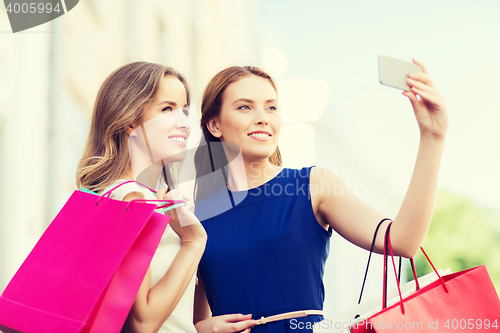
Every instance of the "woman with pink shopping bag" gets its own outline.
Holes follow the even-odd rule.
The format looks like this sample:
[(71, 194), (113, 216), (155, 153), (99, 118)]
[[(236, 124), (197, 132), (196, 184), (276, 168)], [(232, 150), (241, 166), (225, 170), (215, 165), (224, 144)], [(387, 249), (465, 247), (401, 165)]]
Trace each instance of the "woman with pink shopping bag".
[[(182, 76), (172, 69), (156, 64), (139, 62), (126, 65), (114, 71), (101, 86), (95, 105), (88, 142), (77, 173), (77, 185), (83, 191), (75, 191), (50, 225), (0, 297), (0, 330), (7, 332), (47, 333), (94, 332), (144, 332), (197, 332), (192, 324), (195, 271), (206, 244), (206, 234), (198, 219), (184, 205), (167, 213), (171, 216), (159, 214), (160, 208), (171, 209), (177, 206), (172, 198), (180, 198), (181, 194), (159, 190), (156, 196), (149, 190), (134, 181), (140, 169), (131, 170), (133, 165), (145, 168), (154, 162), (148, 157), (159, 154), (162, 163), (170, 164), (183, 159), (184, 143), (190, 135), (190, 127), (186, 119), (188, 112), (189, 90)], [(161, 171), (166, 179), (171, 179), (171, 173), (164, 168), (154, 165), (146, 170), (149, 178), (158, 179)], [(136, 149), (129, 155), (129, 142), (134, 143)], [(139, 143), (130, 137), (142, 137), (144, 145)]]
[[(152, 188), (161, 175), (167, 189), (158, 190), (155, 197), (152, 190), (136, 182), (129, 182), (113, 191), (110, 197), (117, 200), (169, 200), (183, 196), (177, 189), (167, 192), (172, 173), (169, 169), (170, 164), (182, 160), (186, 142), (191, 132), (188, 118), (189, 112), (189, 88), (184, 78), (173, 69), (152, 63), (138, 62), (123, 66), (112, 73), (105, 81), (101, 87), (96, 100), (89, 137), (77, 174), (77, 185), (100, 193), (116, 185), (135, 180), (141, 172), (145, 179), (153, 179)], [(136, 297), (125, 326), (127, 332), (196, 332), (192, 320), (196, 268), (205, 248), (206, 234), (198, 219), (183, 205), (167, 213), (171, 218)], [(161, 163), (152, 164), (159, 158)]]

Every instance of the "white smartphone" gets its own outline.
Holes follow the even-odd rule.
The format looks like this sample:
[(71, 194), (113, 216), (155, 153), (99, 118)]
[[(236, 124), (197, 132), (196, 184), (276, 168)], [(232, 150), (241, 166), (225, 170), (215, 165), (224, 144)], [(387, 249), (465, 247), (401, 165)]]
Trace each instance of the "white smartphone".
[(422, 72), (421, 67), (413, 63), (401, 60), (384, 55), (380, 55), (378, 58), (379, 74), (379, 79), (380, 83), (389, 86), (396, 88), (405, 90), (410, 91), (411, 89), (406, 82), (408, 74), (413, 73)]

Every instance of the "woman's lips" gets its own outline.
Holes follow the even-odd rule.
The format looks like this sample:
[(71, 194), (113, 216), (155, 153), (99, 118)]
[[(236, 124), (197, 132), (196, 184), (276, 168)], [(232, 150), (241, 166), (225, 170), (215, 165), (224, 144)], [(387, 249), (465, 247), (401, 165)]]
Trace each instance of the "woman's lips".
[(173, 136), (169, 137), (169, 140), (174, 142), (176, 144), (182, 146), (180, 147), (185, 147), (185, 138), (181, 136)]
[(247, 135), (253, 139), (260, 141), (266, 141), (270, 139), (271, 138), (271, 134), (267, 132), (260, 131), (256, 131), (249, 134)]

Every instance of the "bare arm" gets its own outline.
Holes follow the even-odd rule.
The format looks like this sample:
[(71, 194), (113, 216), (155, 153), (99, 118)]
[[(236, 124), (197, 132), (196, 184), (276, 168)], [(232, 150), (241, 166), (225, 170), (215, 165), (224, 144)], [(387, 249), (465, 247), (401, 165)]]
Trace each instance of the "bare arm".
[[(444, 97), (437, 91), (429, 77), (423, 64), (416, 62), (423, 68), (423, 73), (411, 75), (408, 83), (412, 88), (412, 92), (404, 92), (403, 95), (407, 96), (411, 101), (420, 130), (420, 144), (412, 178), (403, 202), (391, 229), (391, 238), (395, 254), (407, 257), (414, 257), (424, 239), (430, 224), (435, 202), (438, 176), (448, 120)], [(385, 216), (364, 202), (349, 190), (347, 184), (337, 176), (324, 169), (316, 168), (311, 172), (311, 184), (322, 188), (321, 184), (327, 183), (330, 188), (342, 188), (341, 194), (321, 193), (313, 197), (313, 205), (317, 204), (317, 216), (320, 223), (324, 226), (329, 225), (345, 238), (355, 244), (366, 249), (370, 248), (371, 243), (376, 224)], [(381, 253), (383, 249), (383, 232), (378, 235), (375, 246), (375, 251)], [(388, 222), (381, 228), (384, 230)], [(420, 95), (419, 100), (415, 94)]]
[[(172, 214), (169, 224), (172, 228), (181, 238), (182, 246), (165, 275), (161, 279), (155, 286), (151, 288), (151, 270), (149, 269), (141, 285), (135, 301), (130, 313), (128, 321), (129, 327), (132, 332), (157, 332), (161, 326), (168, 318), (180, 300), (191, 280), (195, 272), (204, 250), (206, 241), (206, 234), (200, 223), (193, 215), (187, 217), (196, 219), (195, 223), (181, 227), (179, 223), (179, 219), (176, 214)], [(135, 199), (143, 199), (144, 197), (141, 193), (133, 192), (124, 197), (124, 201), (129, 201)], [(179, 214), (192, 214), (184, 205), (176, 209)]]
[(195, 288), (194, 310), (194, 314), (193, 323), (196, 325), (200, 321), (207, 319), (211, 317), (211, 313), (208, 301), (206, 295), (203, 281), (200, 275), (198, 273), (198, 282)]
[[(444, 144), (444, 140), (421, 139), (417, 160), (411, 181), (403, 202), (391, 228), (391, 242), (400, 254), (406, 257), (412, 257), (416, 254), (424, 239), (430, 225), (436, 198), (438, 173)], [(382, 250), (382, 234), (378, 243), (379, 250)]]

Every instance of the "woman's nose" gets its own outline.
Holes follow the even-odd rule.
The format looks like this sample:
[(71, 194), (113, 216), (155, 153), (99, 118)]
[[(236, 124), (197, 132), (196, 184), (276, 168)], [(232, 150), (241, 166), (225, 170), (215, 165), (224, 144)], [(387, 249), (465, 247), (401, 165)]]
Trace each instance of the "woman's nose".
[(185, 114), (183, 109), (178, 109), (180, 110), (176, 110), (175, 115), (175, 124), (177, 128), (182, 129), (189, 129), (190, 127), (189, 116)]
[(268, 123), (268, 118), (266, 113), (265, 110), (258, 108), (254, 110), (256, 111), (255, 123), (258, 124), (262, 124), (267, 125)]

